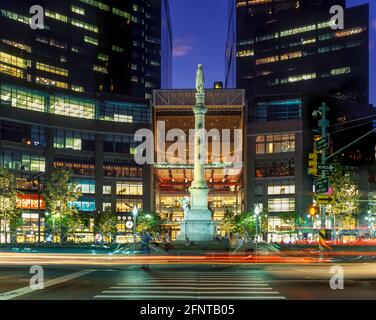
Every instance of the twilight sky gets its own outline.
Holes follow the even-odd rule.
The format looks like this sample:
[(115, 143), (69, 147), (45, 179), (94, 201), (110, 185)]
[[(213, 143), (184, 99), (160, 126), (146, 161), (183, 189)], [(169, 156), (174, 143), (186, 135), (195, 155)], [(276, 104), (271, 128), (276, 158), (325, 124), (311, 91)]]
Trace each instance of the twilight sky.
[[(224, 55), (227, 31), (227, 6), (228, 0), (192, 0), (188, 1), (178, 0), (170, 0), (170, 6), (174, 40), (173, 79), (173, 88), (194, 88), (195, 72), (198, 63), (202, 63), (204, 67), (207, 87), (212, 87), (214, 81), (223, 81), (225, 72), (225, 62)], [(370, 98), (370, 102), (376, 105), (376, 0), (347, 0), (349, 6), (367, 3), (371, 3), (371, 24), (370, 55), (371, 59), (370, 72), (371, 83)]]

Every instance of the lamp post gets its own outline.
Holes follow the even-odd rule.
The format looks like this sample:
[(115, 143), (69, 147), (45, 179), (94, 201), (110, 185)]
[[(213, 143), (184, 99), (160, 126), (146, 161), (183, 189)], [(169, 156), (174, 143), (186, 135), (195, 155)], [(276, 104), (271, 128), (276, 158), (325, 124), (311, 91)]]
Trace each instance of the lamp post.
[(255, 211), (256, 225), (256, 236), (255, 234), (256, 239), (255, 248), (256, 254), (256, 258), (257, 260), (258, 248), (258, 226), (259, 216), (261, 211), (259, 205), (258, 203), (255, 207), (254, 213)]
[(133, 246), (134, 256), (136, 253), (136, 221), (138, 213), (138, 209), (136, 205), (135, 205), (132, 210), (133, 220), (134, 224), (133, 222), (133, 231), (134, 241)]

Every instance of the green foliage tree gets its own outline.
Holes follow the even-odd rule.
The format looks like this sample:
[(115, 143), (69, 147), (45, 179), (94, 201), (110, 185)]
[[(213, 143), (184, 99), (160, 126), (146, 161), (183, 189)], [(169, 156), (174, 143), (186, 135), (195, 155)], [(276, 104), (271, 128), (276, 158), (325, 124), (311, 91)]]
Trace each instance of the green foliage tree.
[[(257, 234), (256, 233), (256, 219), (253, 212), (243, 212), (235, 217), (236, 225), (236, 231), (240, 233), (241, 234), (248, 234), (249, 236)], [(258, 221), (259, 225), (258, 227), (260, 227), (260, 220), (259, 223)]]
[(235, 216), (233, 212), (229, 210), (226, 210), (223, 218), (221, 221), (219, 226), (221, 231), (228, 235), (231, 233), (235, 232), (237, 228), (237, 225)]
[(95, 214), (94, 219), (94, 227), (95, 233), (100, 233), (103, 235), (107, 236), (110, 240), (111, 243), (113, 238), (116, 232), (116, 228), (117, 220), (116, 214), (113, 213), (110, 207), (106, 207), (106, 209), (102, 212), (97, 211)]
[(16, 179), (14, 175), (8, 168), (0, 167), (0, 231), (4, 230), (5, 239), (7, 239), (7, 229), (6, 224), (8, 220), (10, 224), (10, 231), (15, 231), (21, 219), (21, 210), (17, 209), (17, 188)]
[(360, 197), (359, 192), (359, 187), (352, 177), (337, 160), (334, 164), (335, 168), (333, 173), (330, 179), (331, 183), (331, 186), (333, 190), (332, 195), (334, 198), (334, 204), (328, 207), (328, 211), (335, 219), (337, 224), (346, 229), (350, 228), (355, 222), (356, 218), (360, 211), (359, 202)]
[(158, 213), (154, 212), (142, 212), (137, 216), (136, 225), (136, 231), (141, 233), (144, 229), (145, 230), (149, 232), (160, 232), (161, 226), (161, 219)]
[(75, 184), (70, 182), (72, 174), (70, 170), (58, 168), (51, 175), (46, 183), (45, 194), (47, 209), (50, 213), (47, 217), (47, 222), (52, 224), (52, 231), (54, 235), (56, 226), (60, 226), (60, 243), (62, 243), (63, 233), (63, 229), (66, 230), (80, 224), (81, 220), (77, 208), (69, 204), (71, 202), (77, 201), (82, 194)]

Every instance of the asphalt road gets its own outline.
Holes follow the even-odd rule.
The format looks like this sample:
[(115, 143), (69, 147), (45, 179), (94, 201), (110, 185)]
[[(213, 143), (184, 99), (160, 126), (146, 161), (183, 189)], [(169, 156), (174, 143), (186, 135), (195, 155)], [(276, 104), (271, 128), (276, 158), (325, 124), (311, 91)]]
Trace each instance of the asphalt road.
[(327, 299), (357, 299), (376, 300), (376, 263), (343, 263), (344, 277), (344, 290), (332, 290), (329, 283), (331, 276), (330, 269), (335, 264), (286, 264), (208, 265), (150, 265), (150, 271), (141, 270), (140, 265), (113, 266), (109, 265), (94, 266), (48, 265), (44, 267), (45, 289), (32, 290), (29, 285), (31, 276), (29, 266), (13, 265), (0, 265), (0, 300), (124, 300), (147, 300), (202, 299), (273, 300), (300, 299), (304, 300)]

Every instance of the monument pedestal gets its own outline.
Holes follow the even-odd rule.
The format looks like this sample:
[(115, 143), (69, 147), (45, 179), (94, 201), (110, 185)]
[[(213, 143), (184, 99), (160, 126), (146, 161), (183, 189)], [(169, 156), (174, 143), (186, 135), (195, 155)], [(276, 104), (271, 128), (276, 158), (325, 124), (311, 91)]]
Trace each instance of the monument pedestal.
[(178, 241), (186, 241), (187, 239), (190, 241), (210, 241), (214, 240), (216, 233), (216, 228), (214, 223), (212, 220), (212, 212), (208, 209), (207, 204), (207, 196), (209, 191), (207, 187), (199, 188), (194, 187), (190, 188), (192, 203), (191, 209), (187, 212), (184, 220), (180, 226), (180, 232), (177, 238)]

